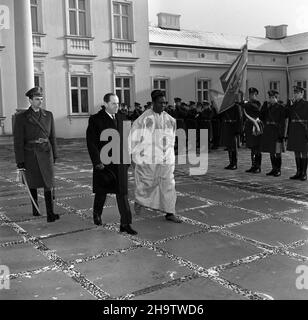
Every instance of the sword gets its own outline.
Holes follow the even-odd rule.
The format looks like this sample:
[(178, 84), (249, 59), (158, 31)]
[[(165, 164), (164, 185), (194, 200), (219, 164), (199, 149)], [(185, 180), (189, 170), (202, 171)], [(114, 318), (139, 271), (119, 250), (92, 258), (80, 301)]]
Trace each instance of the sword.
[(38, 207), (34, 199), (33, 198), (28, 185), (25, 174), (25, 169), (18, 169), (18, 171), (22, 179), (22, 181), (26, 187), (26, 189), (30, 197), (32, 203), (36, 209), (39, 214), (40, 214), (39, 208)]

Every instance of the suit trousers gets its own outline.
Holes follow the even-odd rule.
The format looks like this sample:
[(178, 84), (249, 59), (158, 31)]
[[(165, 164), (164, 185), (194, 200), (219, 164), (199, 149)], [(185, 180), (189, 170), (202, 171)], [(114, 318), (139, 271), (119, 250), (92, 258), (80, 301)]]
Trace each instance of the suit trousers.
[[(118, 208), (120, 215), (120, 224), (123, 225), (131, 224), (132, 222), (132, 216), (129, 204), (127, 195), (120, 194), (116, 194), (116, 196)], [(93, 211), (100, 216), (102, 215), (104, 205), (106, 200), (107, 194), (105, 193), (96, 193), (95, 195), (94, 202)]]

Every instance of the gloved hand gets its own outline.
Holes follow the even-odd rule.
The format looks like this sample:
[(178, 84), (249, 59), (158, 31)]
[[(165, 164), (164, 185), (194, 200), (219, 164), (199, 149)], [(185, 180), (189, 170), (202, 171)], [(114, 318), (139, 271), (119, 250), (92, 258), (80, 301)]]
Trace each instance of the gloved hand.
[(25, 169), (25, 165), (24, 162), (20, 162), (22, 163), (17, 163), (17, 168), (20, 169)]
[(95, 167), (96, 170), (103, 170), (104, 168), (104, 166), (101, 162), (99, 165), (98, 163)]

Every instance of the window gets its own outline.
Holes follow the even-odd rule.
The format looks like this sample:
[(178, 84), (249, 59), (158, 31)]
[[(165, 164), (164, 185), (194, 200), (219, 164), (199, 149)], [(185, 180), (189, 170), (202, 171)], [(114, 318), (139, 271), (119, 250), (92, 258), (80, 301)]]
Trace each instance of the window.
[(115, 79), (116, 95), (118, 96), (119, 100), (120, 103), (124, 103), (128, 105), (129, 106), (131, 106), (131, 98), (132, 96), (131, 91), (132, 83), (132, 79), (128, 77), (116, 77)]
[(158, 90), (156, 89), (163, 91), (167, 100), (168, 96), (168, 80), (166, 79), (154, 79), (153, 82), (153, 90)]
[(34, 33), (38, 33), (39, 31), (38, 13), (38, 1), (36, 0), (31, 0), (31, 14), (32, 28), (32, 32)]
[(280, 92), (280, 82), (278, 81), (270, 81), (270, 90), (274, 90)]
[(131, 12), (132, 12), (130, 3), (127, 3), (113, 2), (113, 32), (114, 32), (113, 36), (115, 39), (128, 40), (132, 40), (132, 16)]
[(87, 15), (86, 0), (69, 0), (69, 31), (70, 35), (85, 36), (86, 36), (88, 32), (87, 27)]
[(90, 77), (84, 76), (71, 76), (71, 110), (72, 114), (84, 114), (89, 112), (89, 87)]
[(199, 79), (197, 82), (197, 101), (200, 102), (208, 102), (209, 100), (209, 80), (207, 80)]
[(299, 86), (305, 89), (304, 96), (303, 98), (306, 100), (307, 100), (307, 81), (305, 80), (298, 80), (300, 81), (295, 81), (294, 85), (297, 86)]

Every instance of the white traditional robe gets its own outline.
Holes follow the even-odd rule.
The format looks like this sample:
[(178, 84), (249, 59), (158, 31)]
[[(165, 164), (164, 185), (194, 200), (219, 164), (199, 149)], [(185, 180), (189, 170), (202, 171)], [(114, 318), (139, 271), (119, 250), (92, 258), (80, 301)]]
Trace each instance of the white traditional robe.
[(170, 213), (175, 213), (176, 194), (174, 174), (175, 164), (175, 158), (174, 147), (176, 131), (176, 120), (164, 111), (160, 114), (156, 113), (151, 109), (147, 109), (133, 124), (129, 137), (129, 147), (133, 160), (136, 164), (135, 169), (135, 198), (136, 202), (144, 206)]

